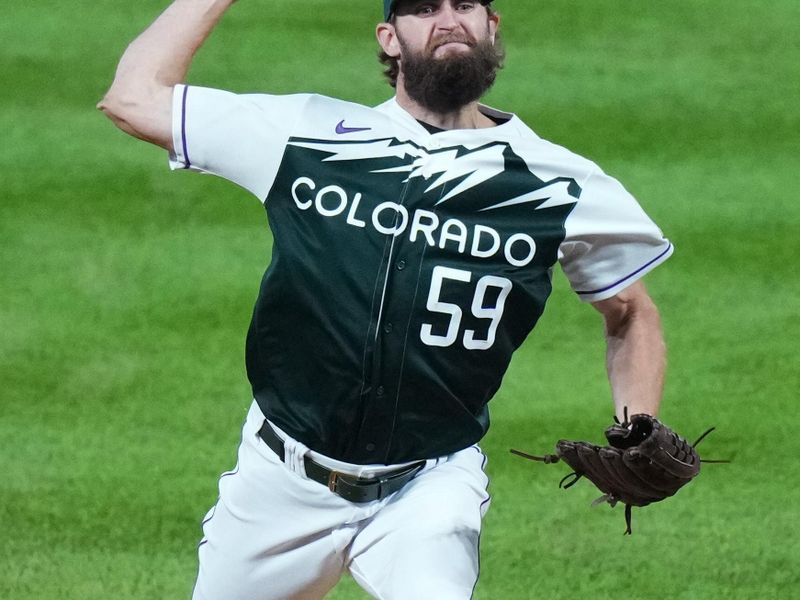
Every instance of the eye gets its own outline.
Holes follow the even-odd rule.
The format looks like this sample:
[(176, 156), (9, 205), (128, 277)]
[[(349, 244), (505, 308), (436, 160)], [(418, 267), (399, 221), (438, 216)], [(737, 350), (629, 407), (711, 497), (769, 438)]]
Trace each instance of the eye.
[(414, 14), (422, 16), (434, 14), (436, 8), (434, 4), (428, 3), (424, 3), (419, 5), (415, 8)]
[(456, 7), (456, 10), (460, 12), (469, 12), (475, 8), (475, 2), (459, 2)]

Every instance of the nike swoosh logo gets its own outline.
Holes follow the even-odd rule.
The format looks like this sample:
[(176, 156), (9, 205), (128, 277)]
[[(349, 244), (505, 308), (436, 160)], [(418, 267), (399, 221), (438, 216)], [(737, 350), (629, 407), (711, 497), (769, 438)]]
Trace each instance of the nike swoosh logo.
[(352, 133), (371, 130), (371, 127), (346, 127), (344, 124), (344, 119), (336, 125), (335, 132), (338, 134), (343, 134)]

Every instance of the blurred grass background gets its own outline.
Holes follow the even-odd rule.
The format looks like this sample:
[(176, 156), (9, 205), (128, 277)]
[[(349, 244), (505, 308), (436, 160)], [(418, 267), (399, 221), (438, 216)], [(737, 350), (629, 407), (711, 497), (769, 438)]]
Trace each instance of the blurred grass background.
[[(508, 454), (509, 446), (543, 452), (561, 435), (597, 439), (612, 413), (604, 370), (600, 317), (573, 297), (560, 273), (546, 316), (514, 361), (493, 407), (493, 427), (486, 439), (493, 504), (485, 520), (478, 599), (643, 598), (800, 598), (800, 504), (797, 426), (800, 212), (796, 179), (800, 120), (800, 5), (795, 0), (634, 2), (629, 0), (567, 0), (553, 4), (499, 0), (509, 61), (487, 103), (516, 112), (543, 136), (591, 158), (624, 182), (677, 246), (676, 256), (646, 279), (661, 309), (671, 356), (662, 418), (690, 439), (712, 424), (719, 428), (701, 447), (708, 456), (734, 458), (733, 465), (711, 466), (677, 498), (634, 513), (634, 536), (623, 539), (622, 508), (587, 508), (595, 493), (585, 484), (564, 492), (555, 487), (564, 469), (530, 464)], [(127, 43), (166, 6), (161, 0), (36, 1), (5, 5), (0, 23), (0, 250), (0, 599), (188, 598), (194, 578), (199, 521), (216, 498), (216, 476), (232, 466), (249, 394), (243, 367), (244, 332), (271, 245), (262, 207), (245, 192), (217, 178), (168, 173), (163, 152), (128, 139), (94, 110)], [(252, 0), (237, 3), (196, 58), (190, 82), (239, 91), (315, 91), (371, 105), (389, 95), (376, 61), (372, 30), (381, 13), (378, 0)], [(330, 596), (336, 600), (366, 598), (348, 578)]]

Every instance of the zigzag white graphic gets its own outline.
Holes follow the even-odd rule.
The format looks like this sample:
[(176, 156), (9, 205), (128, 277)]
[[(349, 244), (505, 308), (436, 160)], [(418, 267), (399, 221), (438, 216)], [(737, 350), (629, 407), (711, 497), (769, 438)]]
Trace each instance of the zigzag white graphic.
[[(423, 169), (427, 169), (431, 175), (438, 172), (442, 174), (425, 190), (427, 192), (448, 182), (467, 176), (464, 180), (438, 201), (437, 205), (442, 203), (502, 173), (504, 164), (503, 155), (504, 145), (494, 145), (457, 158), (455, 151), (431, 155), (431, 160)], [(411, 176), (416, 176), (413, 172)]]
[(537, 210), (568, 204), (576, 203), (576, 199), (568, 193), (569, 182), (565, 181), (556, 181), (533, 191), (482, 209), (480, 211), (486, 211), (529, 202), (546, 200), (534, 209)]
[(349, 144), (316, 142), (305, 142), (291, 141), (290, 145), (331, 153), (323, 162), (361, 160), (379, 158), (397, 158), (402, 159), (408, 156), (416, 158), (409, 164), (385, 169), (370, 171), (374, 173), (410, 173), (405, 181), (422, 176), (426, 181), (436, 174), (441, 175), (425, 189), (426, 193), (451, 181), (464, 178), (462, 182), (457, 185), (447, 194), (437, 201), (438, 205), (502, 173), (504, 163), (503, 156), (505, 144), (493, 144), (482, 149), (459, 156), (456, 149), (447, 149), (433, 153), (408, 143), (393, 144), (391, 139)]

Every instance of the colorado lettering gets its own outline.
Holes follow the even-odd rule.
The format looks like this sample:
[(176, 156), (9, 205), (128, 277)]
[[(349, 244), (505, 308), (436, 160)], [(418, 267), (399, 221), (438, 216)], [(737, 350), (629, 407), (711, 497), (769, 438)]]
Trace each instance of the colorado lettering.
[(320, 215), (329, 218), (344, 217), (346, 225), (365, 228), (369, 225), (376, 231), (384, 235), (402, 236), (407, 235), (410, 242), (424, 241), (430, 246), (463, 254), (467, 253), (474, 258), (487, 259), (493, 257), (502, 250), (503, 258), (513, 267), (525, 267), (535, 258), (537, 246), (535, 241), (529, 234), (518, 232), (505, 238), (494, 228), (479, 224), (470, 227), (459, 219), (449, 218), (441, 222), (439, 215), (431, 211), (417, 208), (411, 215), (406, 207), (394, 202), (381, 202), (370, 211), (361, 207), (362, 195), (360, 191), (351, 197), (345, 189), (336, 185), (328, 185), (318, 189), (315, 181), (307, 177), (298, 177), (291, 187), (291, 196), (298, 209), (305, 211), (312, 209)]

